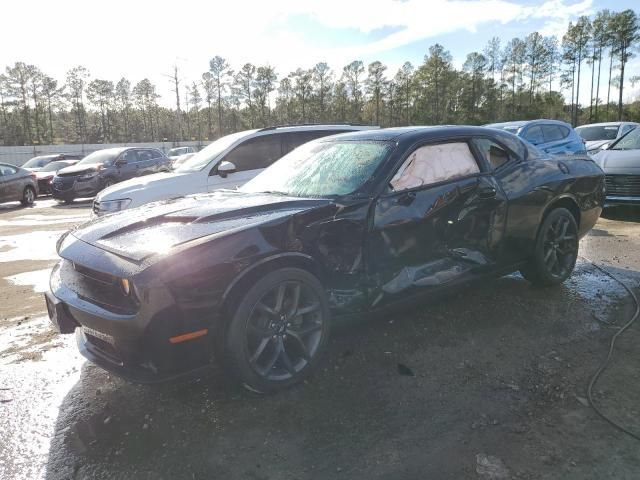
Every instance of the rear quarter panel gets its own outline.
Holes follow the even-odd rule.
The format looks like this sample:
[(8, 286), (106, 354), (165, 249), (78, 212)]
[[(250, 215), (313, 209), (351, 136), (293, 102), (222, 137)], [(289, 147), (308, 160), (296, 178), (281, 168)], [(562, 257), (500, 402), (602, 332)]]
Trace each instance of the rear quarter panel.
[[(563, 202), (567, 205), (575, 205), (579, 211), (579, 236), (584, 236), (593, 226), (599, 218), (604, 201), (604, 173), (589, 157), (568, 155), (536, 159), (517, 164), (496, 175), (509, 201), (509, 206), (505, 236), (505, 257), (512, 261), (522, 260), (532, 253), (539, 226), (545, 215), (556, 203)], [(562, 163), (566, 168), (566, 173), (560, 169)]]

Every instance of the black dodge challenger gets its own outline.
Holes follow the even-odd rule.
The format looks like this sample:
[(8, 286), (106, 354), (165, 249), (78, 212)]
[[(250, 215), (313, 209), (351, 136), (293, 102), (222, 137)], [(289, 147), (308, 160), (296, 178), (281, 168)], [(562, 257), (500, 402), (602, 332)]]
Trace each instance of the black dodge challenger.
[(391, 308), (476, 280), (518, 271), (533, 284), (550, 285), (561, 283), (571, 274), (577, 258), (578, 242), (596, 223), (604, 202), (604, 175), (589, 157), (548, 157), (510, 133), (479, 127), (408, 127), (350, 133), (313, 141), (291, 152), (241, 188), (162, 202), (93, 220), (62, 236), (56, 247), (62, 260), (53, 270), (46, 298), (50, 318), (62, 333), (75, 333), (80, 350), (89, 360), (118, 375), (139, 382), (161, 381), (200, 371), (216, 359), (244, 385), (258, 391), (270, 391), (297, 383), (312, 371), (326, 347), (331, 327), (343, 317)]

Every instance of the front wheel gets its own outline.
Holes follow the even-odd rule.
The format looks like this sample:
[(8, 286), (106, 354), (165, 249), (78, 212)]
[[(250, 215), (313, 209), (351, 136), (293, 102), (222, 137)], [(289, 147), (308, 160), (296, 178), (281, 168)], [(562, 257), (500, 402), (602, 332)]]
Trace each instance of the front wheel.
[(534, 253), (528, 264), (520, 270), (523, 277), (535, 285), (544, 286), (556, 285), (562, 283), (571, 275), (576, 263), (578, 252), (578, 228), (574, 217), (568, 209), (558, 208), (550, 212), (543, 222), (538, 234)]
[(27, 206), (29, 206), (33, 204), (35, 200), (36, 197), (36, 193), (32, 186), (28, 186), (26, 187), (25, 187), (21, 201), (22, 205)]
[(301, 381), (309, 375), (317, 364), (326, 348), (330, 327), (329, 309), (324, 290), (318, 279), (307, 271), (295, 268), (284, 268), (267, 274), (255, 283), (239, 301), (234, 315), (227, 330), (224, 350), (225, 362), (237, 379), (248, 389), (259, 392), (271, 392), (288, 387)]

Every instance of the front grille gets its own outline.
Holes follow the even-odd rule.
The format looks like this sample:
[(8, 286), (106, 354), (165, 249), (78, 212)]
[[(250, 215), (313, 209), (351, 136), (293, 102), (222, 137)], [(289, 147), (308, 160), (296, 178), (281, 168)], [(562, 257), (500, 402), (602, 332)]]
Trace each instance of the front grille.
[(62, 191), (72, 189), (77, 178), (74, 176), (66, 176), (62, 177), (60, 176), (56, 176), (52, 185), (55, 190)]
[(133, 293), (126, 295), (121, 288), (118, 278), (69, 261), (63, 261), (61, 268), (61, 276), (64, 284), (78, 295), (79, 298), (99, 306), (104, 309), (117, 314), (129, 315), (133, 314), (137, 311), (138, 305)]
[(605, 175), (606, 193), (609, 196), (619, 196), (640, 197), (640, 175)]

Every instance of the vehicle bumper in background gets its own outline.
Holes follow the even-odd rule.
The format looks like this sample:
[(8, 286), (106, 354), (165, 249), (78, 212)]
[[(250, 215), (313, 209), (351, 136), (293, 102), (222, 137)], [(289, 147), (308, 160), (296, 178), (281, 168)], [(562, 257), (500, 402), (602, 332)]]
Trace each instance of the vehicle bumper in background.
[(609, 207), (616, 206), (633, 205), (640, 205), (640, 196), (610, 196), (606, 196), (604, 207)]
[(85, 181), (81, 181), (75, 177), (70, 178), (64, 177), (64, 181), (56, 180), (51, 184), (51, 190), (52, 196), (56, 199), (67, 201), (82, 197), (91, 197), (96, 195), (102, 188), (104, 180), (99, 175), (97, 176)]

